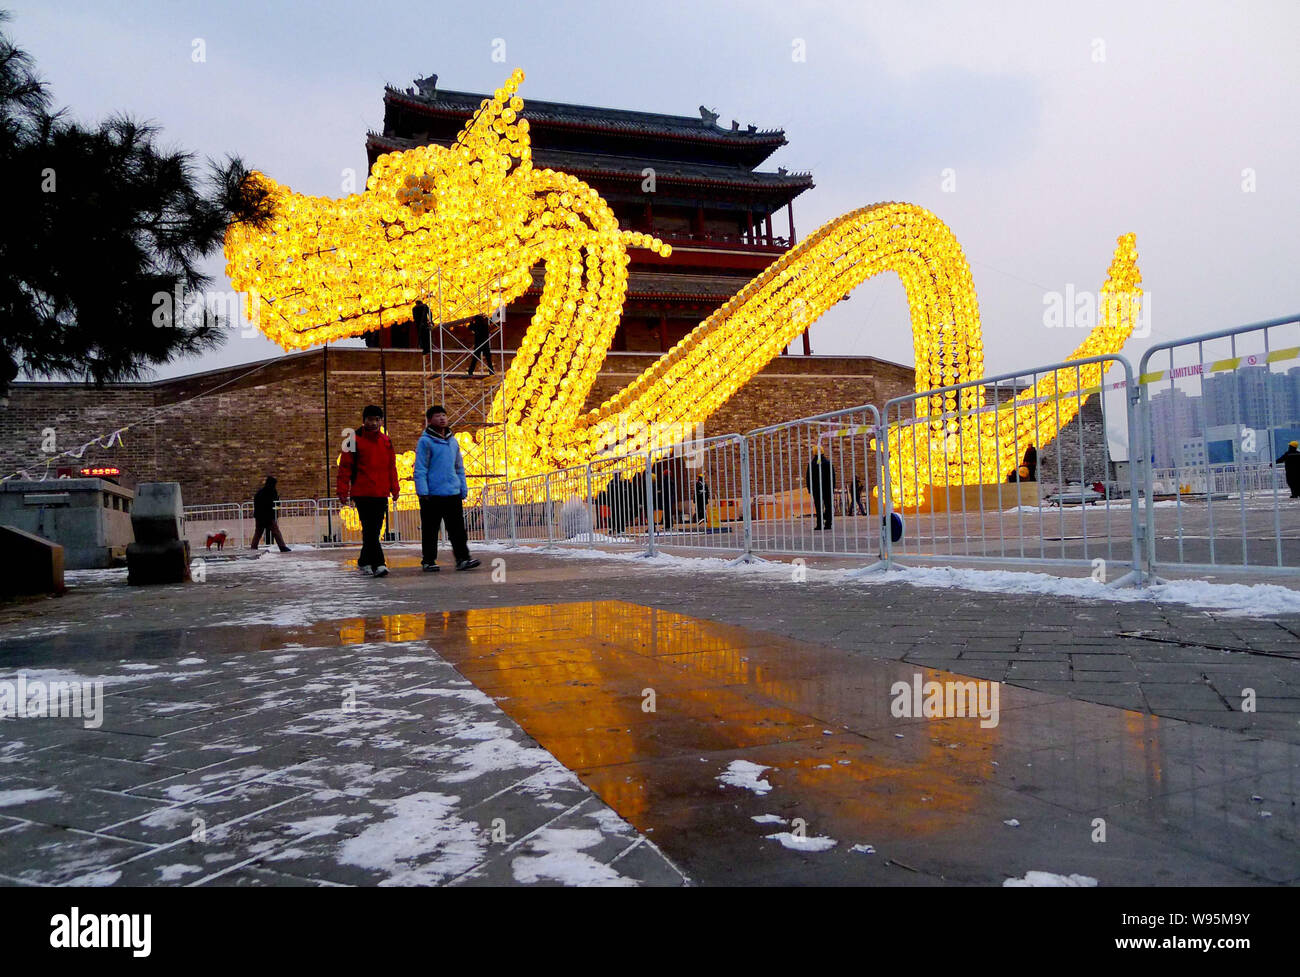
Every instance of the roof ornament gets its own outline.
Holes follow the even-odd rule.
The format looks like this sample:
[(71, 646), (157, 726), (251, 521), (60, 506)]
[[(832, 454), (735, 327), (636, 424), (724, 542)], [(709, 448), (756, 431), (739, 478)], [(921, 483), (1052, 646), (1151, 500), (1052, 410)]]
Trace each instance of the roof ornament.
[(719, 115), (716, 111), (711, 110), (700, 104), (699, 110), (702, 121), (705, 125), (711, 126), (716, 125)]
[(734, 119), (731, 122), (731, 131), (735, 132), (739, 132), (739, 122)]
[(788, 175), (788, 170), (786, 167), (780, 166), (777, 169), (779, 175)]
[(757, 129), (756, 125), (750, 124), (746, 127), (748, 133), (752, 134), (756, 133)]
[[(438, 77), (437, 73), (432, 73), (424, 78), (416, 78), (413, 82), (415, 87), (420, 95), (427, 98), (436, 98), (436, 88)], [(411, 94), (416, 94), (412, 90)]]

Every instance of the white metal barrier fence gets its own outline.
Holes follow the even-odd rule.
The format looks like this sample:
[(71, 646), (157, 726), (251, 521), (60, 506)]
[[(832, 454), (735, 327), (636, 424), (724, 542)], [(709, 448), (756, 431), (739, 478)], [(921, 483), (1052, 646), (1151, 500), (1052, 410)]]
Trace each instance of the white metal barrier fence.
[(192, 555), (222, 549), (226, 546), (242, 548), (248, 544), (253, 523), (245, 523), (244, 507), (237, 503), (222, 503), (220, 504), (185, 506), (183, 510), (183, 530)]
[(881, 453), (872, 448), (880, 429), (880, 415), (873, 405), (864, 405), (749, 431), (745, 436), (750, 474), (753, 527), (751, 552), (884, 556), (881, 545), (882, 512), (879, 502), (881, 479)]
[(605, 545), (626, 549), (644, 546), (650, 551), (654, 520), (646, 516), (652, 496), (647, 487), (651, 463), (647, 451), (598, 458), (588, 465), (593, 495), (593, 539)]
[[(511, 543), (639, 548), (652, 555), (661, 547), (707, 550), (750, 559), (760, 553), (876, 557), (887, 567), (899, 560), (1087, 566), (1116, 582), (1135, 580), (1165, 564), (1197, 568), (1300, 571), (1300, 451), (1290, 463), (1282, 458), (1287, 441), (1300, 440), (1300, 315), (1156, 345), (1143, 356), (1137, 377), (1123, 355), (1066, 361), (892, 399), (882, 409), (864, 405), (749, 431), (694, 441), (484, 486), (464, 508), (470, 539)], [(278, 520), (287, 542), (359, 546), (360, 529), (347, 529), (336, 499), (281, 501)], [(237, 545), (247, 545), (253, 523), (250, 503), (186, 507), (185, 531), (195, 551), (222, 528)], [(390, 511), (387, 540), (419, 541), (419, 509), (409, 503)], [(1118, 478), (1109, 462), (1109, 444), (1129, 444), (1131, 462)], [(1105, 383), (1103, 370), (1121, 369), (1119, 382)], [(1104, 391), (1123, 392), (1106, 404)]]
[(649, 484), (647, 503), (655, 517), (647, 525), (650, 552), (659, 547), (702, 549), (720, 555), (736, 557), (750, 553), (752, 511), (748, 479), (747, 444), (738, 434), (687, 440), (678, 446), (656, 448), (647, 453)]
[(1298, 572), (1300, 563), (1300, 452), (1286, 460), (1290, 442), (1300, 440), (1300, 316), (1290, 316), (1155, 345), (1143, 355), (1140, 365), (1142, 414), (1140, 450), (1147, 498), (1158, 500), (1146, 508), (1147, 566), (1152, 573), (1162, 564), (1200, 569)]
[[(1082, 409), (1089, 397), (1101, 397), (1100, 371), (1113, 364), (1123, 369), (1122, 390), (1133, 391), (1131, 365), (1121, 356), (1072, 360), (896, 398), (885, 404), (884, 421), (890, 433), (887, 449), (888, 508), (902, 511), (906, 524), (901, 540), (887, 544), (887, 562), (899, 557), (956, 562), (984, 561), (1061, 565), (1086, 564), (1126, 582), (1134, 578), (1107, 569), (1113, 563), (1135, 574), (1141, 569), (1136, 475), (1133, 471), (1121, 498), (1112, 498), (1106, 452), (1112, 420), (1100, 409), (1098, 429)], [(1120, 421), (1124, 439), (1133, 428), (1134, 401), (1126, 396)]]

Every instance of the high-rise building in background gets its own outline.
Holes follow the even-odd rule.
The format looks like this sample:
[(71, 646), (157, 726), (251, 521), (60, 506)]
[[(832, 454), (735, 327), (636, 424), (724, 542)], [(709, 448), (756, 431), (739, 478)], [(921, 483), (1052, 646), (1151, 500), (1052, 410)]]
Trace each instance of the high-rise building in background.
[(1152, 452), (1155, 468), (1171, 468), (1181, 464), (1184, 441), (1202, 436), (1204, 426), (1201, 399), (1189, 396), (1177, 387), (1157, 391), (1150, 399), (1150, 411), (1153, 441)]
[(1204, 378), (1202, 388), (1206, 423), (1212, 426), (1233, 424), (1259, 430), (1271, 428), (1300, 418), (1300, 403), (1296, 396), (1300, 389), (1300, 368), (1293, 368), (1285, 374), (1273, 372), (1266, 366), (1248, 366)]

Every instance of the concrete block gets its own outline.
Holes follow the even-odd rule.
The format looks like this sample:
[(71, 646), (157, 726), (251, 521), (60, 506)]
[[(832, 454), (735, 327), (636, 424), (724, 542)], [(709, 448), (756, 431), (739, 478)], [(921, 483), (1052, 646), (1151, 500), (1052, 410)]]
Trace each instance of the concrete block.
[(61, 594), (65, 591), (64, 576), (64, 548), (59, 544), (11, 526), (0, 526), (0, 593), (6, 596), (45, 593)]
[(11, 480), (0, 484), (0, 524), (8, 525), (63, 546), (66, 569), (106, 568), (121, 562), (127, 545), (132, 542), (131, 511), (134, 495), (131, 489), (97, 478), (60, 478), (45, 480)]
[(128, 580), (129, 585), (161, 584), (187, 582), (191, 579), (189, 542), (184, 538), (183, 507), (180, 483), (176, 482), (141, 483), (138, 487), (132, 520), (136, 541), (127, 548)]
[(140, 484), (137, 489), (132, 519), (136, 544), (160, 544), (182, 539), (184, 514), (180, 482), (152, 482)]

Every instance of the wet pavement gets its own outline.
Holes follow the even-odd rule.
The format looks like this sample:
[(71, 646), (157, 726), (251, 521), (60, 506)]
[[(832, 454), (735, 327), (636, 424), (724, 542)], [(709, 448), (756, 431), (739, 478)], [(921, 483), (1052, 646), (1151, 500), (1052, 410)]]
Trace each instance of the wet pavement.
[[(413, 552), (393, 550), (387, 581), (359, 577), (334, 553), (211, 563), (205, 584), (129, 591), (111, 573), (81, 575), (68, 597), (3, 610), (0, 682), (56, 669), (64, 678), (106, 678), (103, 727), (87, 731), (78, 720), (6, 720), (0, 723), (0, 877), (9, 883), (228, 884), (557, 884), (999, 883), (1030, 871), (1083, 874), (1104, 884), (1300, 882), (1300, 647), (1293, 619), (1247, 620), (1190, 608), (937, 591), (897, 584), (790, 583), (769, 572), (694, 575), (653, 563), (486, 551), (480, 573), (420, 575)], [(983, 717), (896, 715), (924, 683), (999, 696)], [(1254, 714), (1231, 708), (1246, 683), (1261, 703)]]

